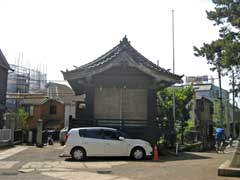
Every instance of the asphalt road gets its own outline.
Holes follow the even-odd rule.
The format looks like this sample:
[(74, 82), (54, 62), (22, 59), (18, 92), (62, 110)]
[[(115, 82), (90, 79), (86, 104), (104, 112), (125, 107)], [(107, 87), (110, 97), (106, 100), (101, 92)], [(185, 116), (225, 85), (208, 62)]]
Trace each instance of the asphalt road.
[(73, 180), (78, 179), (91, 180), (95, 179), (102, 180), (131, 180), (129, 179), (144, 180), (146, 179), (151, 180), (197, 180), (234, 180), (240, 178), (221, 177), (217, 176), (217, 168), (226, 160), (231, 158), (233, 149), (228, 149), (226, 154), (216, 154), (215, 152), (193, 153), (181, 153), (178, 157), (172, 156), (160, 156), (159, 161), (153, 161), (149, 160), (141, 161), (132, 161), (128, 158), (92, 158), (82, 162), (75, 162), (67, 158), (58, 157), (62, 152), (62, 147), (56, 144), (53, 146), (46, 146), (42, 148), (38, 148), (33, 146), (22, 146), (0, 152), (0, 180), (36, 180), (50, 180), (63, 179), (67, 180), (69, 179)]

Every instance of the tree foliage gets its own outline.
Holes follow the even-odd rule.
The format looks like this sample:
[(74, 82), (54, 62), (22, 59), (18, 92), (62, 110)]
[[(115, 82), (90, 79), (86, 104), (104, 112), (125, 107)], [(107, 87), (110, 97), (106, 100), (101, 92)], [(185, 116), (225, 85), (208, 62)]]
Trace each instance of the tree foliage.
[(240, 28), (240, 0), (212, 0), (212, 1), (215, 5), (215, 10), (213, 11), (207, 11), (207, 15), (209, 20), (215, 21), (216, 25), (219, 25), (232, 24), (230, 25), (236, 28)]
[[(219, 34), (219, 39), (215, 40), (210, 43), (204, 43), (202, 47), (199, 48), (195, 47), (194, 48), (195, 55), (198, 56), (206, 57), (208, 64), (212, 65), (211, 71), (218, 70), (225, 73), (221, 75), (226, 75), (230, 72), (235, 72), (236, 79), (240, 80), (240, 0), (211, 0), (215, 5), (215, 9), (211, 11), (206, 11), (208, 19), (215, 22), (215, 26), (216, 25), (220, 27)], [(240, 88), (239, 81), (238, 82), (238, 86), (240, 90)]]
[(165, 119), (166, 127), (167, 128), (169, 127), (168, 122), (173, 119), (173, 90), (175, 94), (175, 102), (176, 122), (177, 127), (185, 127), (179, 129), (180, 133), (183, 133), (184, 129), (187, 125), (187, 123), (185, 123), (189, 120), (190, 116), (190, 113), (189, 115), (191, 108), (190, 101), (191, 101), (194, 94), (194, 90), (193, 90), (192, 86), (186, 86), (188, 87), (178, 88), (170, 87), (158, 92), (159, 106), (158, 110), (159, 118), (164, 121)]
[(29, 126), (28, 123), (28, 118), (29, 116), (27, 112), (25, 112), (24, 108), (19, 108), (18, 111), (18, 117), (19, 119), (23, 130), (27, 130)]

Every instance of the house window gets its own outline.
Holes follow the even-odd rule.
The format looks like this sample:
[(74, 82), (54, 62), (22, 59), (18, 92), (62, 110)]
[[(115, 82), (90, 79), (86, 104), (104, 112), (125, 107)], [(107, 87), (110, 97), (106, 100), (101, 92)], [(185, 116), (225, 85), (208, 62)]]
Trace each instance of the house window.
[(56, 114), (56, 105), (50, 105), (50, 114)]

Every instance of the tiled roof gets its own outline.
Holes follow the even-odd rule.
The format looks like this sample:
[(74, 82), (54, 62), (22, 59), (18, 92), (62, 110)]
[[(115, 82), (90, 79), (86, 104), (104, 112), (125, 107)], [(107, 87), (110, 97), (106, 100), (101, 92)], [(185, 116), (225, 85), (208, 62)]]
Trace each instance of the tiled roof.
[(32, 99), (23, 99), (21, 103), (24, 104), (36, 105), (40, 105), (41, 104), (47, 100), (47, 98), (38, 98), (34, 99), (30, 98)]
[(1, 66), (6, 69), (10, 70), (11, 69), (4, 55), (1, 50), (0, 48), (0, 66)]
[(43, 104), (49, 100), (53, 100), (63, 104), (63, 102), (61, 98), (56, 98), (58, 97), (54, 98), (49, 98), (45, 97), (47, 98), (30, 98), (28, 99), (26, 98), (21, 101), (21, 104), (30, 105), (38, 105)]
[(193, 87), (196, 92), (201, 91), (210, 91), (212, 89), (212, 85), (210, 84), (204, 84), (194, 85), (193, 83)]
[(84, 97), (82, 96), (76, 96), (74, 92), (71, 88), (66, 85), (57, 83), (53, 83), (51, 82), (46, 85), (47, 88), (51, 89), (52, 96), (55, 98), (57, 97), (61, 99), (65, 104), (70, 104), (76, 101), (84, 101)]
[(141, 64), (151, 69), (168, 74), (169, 75), (181, 78), (181, 76), (179, 76), (170, 72), (167, 70), (155, 64), (146, 58), (141, 54), (134, 48), (131, 46), (126, 36), (125, 36), (119, 44), (106, 53), (95, 60), (89, 63), (76, 68), (75, 70), (71, 70), (73, 71), (84, 70), (88, 70), (96, 68), (101, 66), (110, 62), (119, 54), (124, 51), (126, 51), (132, 58), (136, 63)]
[(46, 86), (48, 88), (50, 88), (53, 94), (53, 96), (56, 96), (57, 95), (61, 97), (62, 96), (67, 96), (74, 95), (74, 91), (69, 87), (67, 85), (56, 83), (49, 82)]

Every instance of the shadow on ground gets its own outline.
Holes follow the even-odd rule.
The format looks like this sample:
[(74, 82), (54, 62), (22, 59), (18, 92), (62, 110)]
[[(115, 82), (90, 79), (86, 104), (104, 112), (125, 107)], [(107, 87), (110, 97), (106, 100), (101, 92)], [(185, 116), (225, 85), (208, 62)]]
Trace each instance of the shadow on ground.
[[(171, 155), (163, 156), (159, 156), (159, 160), (155, 161), (152, 160), (152, 158), (150, 158), (142, 160), (136, 161), (132, 159), (129, 157), (89, 157), (86, 159), (81, 162), (95, 162), (110, 161), (108, 162), (115, 161), (123, 161), (140, 162), (150, 162), (155, 163), (159, 162), (174, 161), (194, 160), (207, 159), (211, 159), (210, 157), (193, 154), (191, 153), (184, 152), (182, 153), (181, 153), (177, 156)], [(65, 161), (73, 162), (77, 162), (76, 161), (69, 157), (70, 158), (65, 158)]]
[(188, 152), (182, 152), (181, 154), (180, 152), (178, 156), (170, 155), (172, 156), (159, 156), (159, 160), (155, 162), (175, 161), (179, 161), (190, 160), (196, 160), (207, 159), (211, 159), (211, 157), (206, 156), (192, 153)]
[[(99, 162), (106, 161), (104, 162), (108, 161), (110, 162), (113, 161), (134, 161), (129, 157), (88, 157), (88, 158), (80, 162)], [(65, 161), (73, 162), (77, 162), (76, 161), (69, 157), (70, 158), (66, 158)], [(147, 160), (143, 160), (141, 161), (145, 161)], [(148, 161), (150, 161), (149, 159)]]

